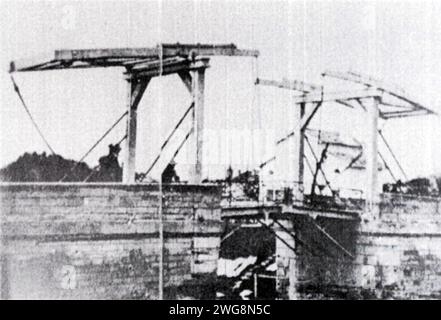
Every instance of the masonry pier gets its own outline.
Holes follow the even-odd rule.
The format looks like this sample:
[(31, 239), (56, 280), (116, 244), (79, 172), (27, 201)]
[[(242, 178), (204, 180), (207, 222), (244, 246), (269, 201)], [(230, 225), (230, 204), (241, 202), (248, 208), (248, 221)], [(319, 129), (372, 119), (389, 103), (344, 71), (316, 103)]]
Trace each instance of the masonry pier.
[[(158, 298), (159, 243), (158, 226), (158, 202), (160, 194), (157, 185), (90, 184), (13, 183), (0, 185), (2, 241), (1, 269), (2, 281), (2, 297), (13, 299), (154, 299)], [(221, 225), (220, 191), (216, 186), (175, 185), (171, 186), (163, 185), (164, 244), (164, 292), (176, 292), (178, 287), (201, 278), (215, 278), (220, 241)], [(172, 295), (168, 298), (177, 298)]]

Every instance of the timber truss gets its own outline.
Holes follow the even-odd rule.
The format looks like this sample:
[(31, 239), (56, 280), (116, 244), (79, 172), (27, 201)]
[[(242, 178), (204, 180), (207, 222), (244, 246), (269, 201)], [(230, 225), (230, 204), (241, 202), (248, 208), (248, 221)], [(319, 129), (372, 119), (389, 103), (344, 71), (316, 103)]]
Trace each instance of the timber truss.
[[(276, 171), (286, 173), (287, 180), (296, 182), (293, 186), (294, 198), (303, 202), (303, 194), (302, 190), (303, 178), (304, 141), (308, 142), (305, 136), (305, 131), (319, 108), (328, 103), (338, 104), (346, 107), (363, 109), (367, 115), (367, 138), (364, 144), (367, 161), (366, 169), (367, 181), (365, 193), (366, 197), (366, 202), (370, 207), (377, 199), (377, 155), (378, 151), (377, 140), (378, 132), (383, 139), (385, 139), (378, 127), (378, 119), (388, 120), (398, 118), (435, 114), (436, 113), (410, 98), (402, 90), (391, 87), (377, 80), (351, 72), (344, 73), (328, 71), (321, 76), (333, 78), (364, 86), (362, 89), (345, 91), (326, 91), (323, 86), (306, 83), (302, 81), (285, 79), (279, 81), (256, 78), (255, 85), (271, 86), (296, 92), (293, 99), (296, 110), (295, 112), (296, 122), (294, 129), (277, 141), (276, 145), (284, 143), (289, 139), (293, 140), (296, 149), (289, 161), (295, 165), (288, 168), (276, 168)], [(271, 161), (276, 160), (275, 156), (261, 164), (261, 168)], [(261, 195), (261, 201), (264, 194), (263, 189)], [(305, 106), (310, 106), (307, 111)]]
[(233, 44), (177, 44), (160, 44), (155, 47), (147, 48), (125, 48), (70, 50), (56, 50), (53, 56), (43, 59), (19, 60), (10, 62), (10, 72), (17, 72), (106, 67), (125, 67), (125, 76), (128, 84), (126, 149), (123, 173), (123, 183), (135, 183), (137, 108), (148, 85), (152, 78), (174, 74), (179, 76), (190, 93), (193, 100), (191, 106), (192, 112), (192, 127), (183, 144), (191, 133), (194, 138), (190, 143), (191, 152), (195, 159), (190, 175), (192, 183), (202, 183), (202, 169), (204, 117), (204, 99), (205, 71), (209, 66), (209, 56), (218, 56), (258, 57), (259, 53), (257, 50), (240, 50)]
[(386, 120), (390, 119), (426, 115), (435, 114), (435, 112), (417, 102), (413, 99), (409, 98), (407, 94), (400, 88), (393, 87), (371, 77), (352, 72), (344, 72), (326, 71), (321, 75), (325, 77), (329, 77), (365, 86), (364, 95), (362, 90), (360, 97), (352, 97), (349, 95), (346, 100), (355, 100), (365, 110), (360, 100), (366, 97), (372, 96), (378, 98), (379, 110), (379, 115), (382, 119)]
[(72, 50), (55, 50), (53, 56), (20, 60), (10, 62), (10, 72), (23, 71), (34, 71), (53, 70), (71, 68), (115, 67), (123, 67), (130, 68), (138, 64), (151, 62), (157, 60), (161, 57), (164, 59), (176, 57), (193, 58), (200, 56), (251, 56), (258, 57), (259, 53), (257, 50), (243, 50), (239, 49), (233, 44), (177, 44), (160, 44), (155, 47), (123, 48), (90, 49)]
[[(374, 98), (378, 99), (379, 109), (379, 116), (384, 120), (396, 118), (435, 114), (435, 112), (417, 102), (406, 94), (402, 89), (393, 87), (375, 79), (352, 72), (345, 72), (325, 71), (322, 76), (350, 82), (364, 86), (364, 89), (356, 90), (336, 91), (326, 92), (323, 86), (312, 84), (297, 80), (292, 80), (284, 79), (280, 81), (263, 79), (256, 79), (256, 84), (260, 85), (277, 87), (283, 89), (292, 90), (298, 93), (294, 98), (294, 102), (298, 104), (307, 103), (328, 103), (333, 102), (351, 108), (359, 106), (366, 111), (366, 107), (363, 104), (363, 99)], [(310, 115), (315, 115), (312, 111)]]

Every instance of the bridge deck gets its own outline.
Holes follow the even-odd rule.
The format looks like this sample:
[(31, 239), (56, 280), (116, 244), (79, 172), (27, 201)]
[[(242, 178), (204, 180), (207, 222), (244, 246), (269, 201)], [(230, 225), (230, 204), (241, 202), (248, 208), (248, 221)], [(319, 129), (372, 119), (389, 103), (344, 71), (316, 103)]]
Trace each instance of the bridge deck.
[(330, 208), (325, 209), (319, 208), (315, 208), (308, 206), (298, 206), (270, 205), (254, 204), (256, 205), (235, 205), (234, 204), (227, 206), (223, 206), (221, 215), (222, 219), (241, 219), (273, 217), (276, 218), (286, 218), (290, 216), (299, 215), (309, 216), (315, 219), (317, 217), (322, 217), (334, 219), (349, 220), (359, 220), (361, 211), (359, 210), (336, 209)]

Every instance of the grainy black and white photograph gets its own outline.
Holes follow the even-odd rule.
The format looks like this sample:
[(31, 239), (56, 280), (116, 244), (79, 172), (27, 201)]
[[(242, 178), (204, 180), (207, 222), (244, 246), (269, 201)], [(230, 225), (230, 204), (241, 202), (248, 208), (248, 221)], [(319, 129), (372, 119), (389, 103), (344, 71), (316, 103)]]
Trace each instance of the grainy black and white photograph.
[[(441, 1), (282, 0), (240, 1), (205, 0), (89, 1), (0, 1), (0, 295), (1, 300), (237, 300), (418, 300), (441, 299), (441, 18)], [(246, 308), (220, 301), (214, 309), (170, 307), (169, 315), (234, 314), (268, 314), (264, 303)]]

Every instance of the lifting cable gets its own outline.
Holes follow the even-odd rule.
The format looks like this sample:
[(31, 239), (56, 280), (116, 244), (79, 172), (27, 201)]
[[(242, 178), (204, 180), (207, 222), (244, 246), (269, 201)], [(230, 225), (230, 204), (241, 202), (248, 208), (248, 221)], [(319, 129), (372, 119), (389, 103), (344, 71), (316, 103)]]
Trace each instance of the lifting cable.
[[(352, 167), (361, 157), (363, 155), (363, 151), (359, 152), (354, 158), (352, 158), (349, 164), (341, 171), (338, 172), (341, 174)], [(378, 151), (378, 154), (385, 166), (391, 176), (394, 180), (396, 182), (398, 181), (390, 168), (381, 152)]]
[[(319, 254), (309, 245), (304, 241), (299, 238), (298, 235), (295, 234), (295, 232), (291, 232), (290, 230), (277, 220), (273, 219), (274, 223), (276, 223), (281, 229), (287, 233), (296, 241), (301, 245), (310, 253), (314, 256), (319, 257), (321, 257), (321, 254)], [(324, 250), (319, 250), (322, 251)]]
[[(59, 181), (59, 182), (63, 182), (78, 166), (95, 148), (111, 131), (115, 128), (128, 113), (128, 111), (125, 111), (115, 123), (100, 137), (97, 141), (81, 158), (71, 169), (71, 170), (64, 175)], [(121, 140), (123, 140), (127, 137), (125, 137)]]
[(19, 88), (15, 81), (14, 77), (10, 74), (10, 78), (13, 84), (15, 92), (16, 92), (22, 104), (32, 123), (47, 146), (53, 155), (57, 154), (55, 152), (43, 134), (41, 130), (32, 115), (24, 100)]
[[(321, 258), (326, 254), (330, 259), (335, 261), (339, 261), (339, 259), (333, 255), (332, 255), (330, 251), (325, 248), (318, 246), (318, 250), (322, 253), (318, 253), (313, 247), (309, 245), (303, 240), (299, 238), (296, 234), (292, 232), (277, 220), (273, 220), (283, 231), (287, 233), (296, 241), (301, 245), (311, 254), (316, 257)], [(347, 255), (353, 259), (355, 258), (350, 252), (339, 243), (321, 227), (318, 225), (312, 217), (310, 217), (313, 223), (318, 230), (323, 233), (324, 231), (325, 236), (329, 239), (340, 249)], [(287, 245), (286, 241), (282, 238), (276, 234), (274, 230), (259, 220), (257, 221), (273, 232), (274, 235), (286, 245)], [(287, 247), (292, 248), (291, 245)]]
[(386, 168), (393, 179), (394, 179), (395, 183), (399, 182), (398, 181), (394, 175), (391, 169), (388, 165), (385, 159), (381, 153), (379, 151), (378, 154), (383, 162)]
[[(276, 156), (274, 156), (270, 158), (263, 162), (259, 165), (259, 169), (265, 168), (264, 167), (268, 164), (276, 160)], [(307, 166), (309, 169), (311, 174), (314, 175), (314, 171), (311, 164), (309, 160), (304, 153), (303, 158), (305, 159)], [(277, 142), (283, 142), (282, 139), (286, 139), (284, 138), (283, 138)], [(294, 135), (293, 133), (292, 135)]]
[(162, 154), (163, 151), (169, 142), (181, 125), (187, 116), (194, 107), (194, 103), (192, 102), (188, 109), (185, 112), (176, 125), (172, 130), (162, 145), (161, 144), (160, 150), (158, 154), (155, 158), (154, 160), (145, 173), (141, 174), (141, 176), (140, 180), (142, 181), (150, 172), (156, 164), (160, 158)]
[(352, 168), (353, 165), (361, 158), (363, 154), (363, 150), (357, 154), (354, 158), (352, 158), (350, 162), (340, 173), (342, 173), (351, 168)]
[(350, 252), (333, 237), (322, 227), (311, 217), (311, 220), (314, 226), (324, 235), (333, 243), (340, 249), (348, 256), (353, 259), (355, 259), (354, 255)]
[[(289, 134), (282, 138), (276, 141), (276, 146), (284, 142), (290, 138), (291, 137), (295, 135), (295, 131), (293, 131), (289, 133)], [(269, 163), (275, 160), (276, 160), (276, 156), (273, 156), (260, 164), (259, 167), (260, 169), (264, 167)]]
[(400, 170), (406, 180), (408, 180), (408, 178), (405, 172), (397, 158), (391, 148), (389, 144), (384, 136), (382, 132), (382, 130), (378, 130), (379, 134), (392, 156)]
[[(191, 128), (178, 147), (170, 161), (170, 162), (174, 160), (179, 153), (182, 148), (189, 137), (192, 133), (193, 132), (193, 128)], [(153, 167), (151, 167), (150, 170), (140, 174), (139, 182), (142, 182), (147, 176), (150, 172)]]
[(311, 175), (314, 175), (314, 171), (311, 164), (309, 160), (306, 156), (307, 155), (302, 156), (304, 157), (306, 163), (308, 168), (309, 168)]
[(172, 158), (173, 161), (179, 153), (182, 148), (187, 140), (188, 140), (189, 136), (192, 134), (193, 130), (193, 128), (191, 128), (177, 149)]
[(290, 245), (287, 241), (278, 235), (271, 227), (267, 225), (263, 222), (260, 220), (257, 221), (263, 226), (263, 227), (268, 229), (268, 230), (272, 231), (272, 232), (275, 236), (278, 239), (283, 243), (292, 251), (295, 253), (296, 253), (296, 251), (294, 247)]

